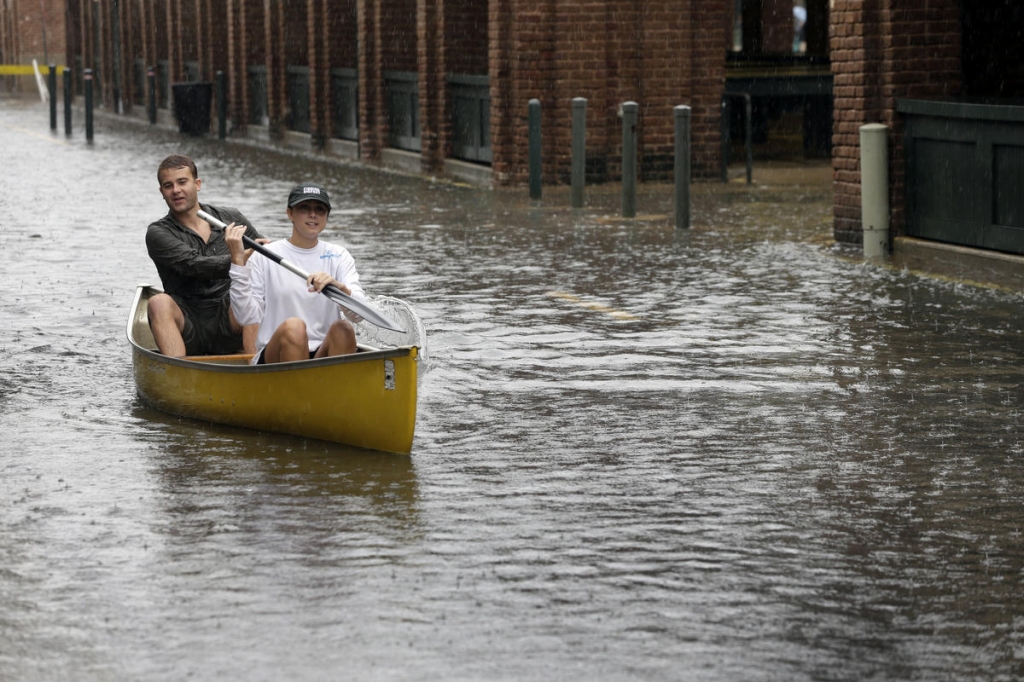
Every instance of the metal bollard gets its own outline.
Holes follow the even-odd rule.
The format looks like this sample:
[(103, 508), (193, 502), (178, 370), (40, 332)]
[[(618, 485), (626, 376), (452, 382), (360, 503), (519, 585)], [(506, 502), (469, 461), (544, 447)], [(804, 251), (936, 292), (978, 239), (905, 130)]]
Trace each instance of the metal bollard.
[(85, 119), (86, 135), (87, 142), (91, 143), (93, 140), (93, 69), (84, 69), (84, 76)]
[(638, 103), (630, 101), (622, 104), (622, 217), (631, 218), (636, 217), (637, 145), (637, 136), (636, 129), (638, 117)]
[(868, 124), (860, 127), (862, 221), (863, 241), (863, 254), (867, 259), (886, 255), (888, 251), (889, 233), (889, 198), (887, 140), (888, 127), (882, 124)]
[(70, 68), (64, 67), (63, 72), (64, 113), (64, 118), (65, 132), (66, 136), (72, 136), (72, 115), (73, 85), (72, 76)]
[(585, 171), (586, 163), (586, 121), (587, 99), (579, 97), (572, 99), (571, 164), (571, 207), (580, 209), (584, 204)]
[(48, 68), (47, 82), (49, 98), (50, 112), (50, 127), (54, 132), (57, 128), (57, 96), (56, 73), (56, 65), (49, 63)]
[(728, 168), (731, 158), (731, 114), (732, 110), (731, 103), (727, 95), (723, 95), (721, 102), (720, 131), (720, 140), (721, 146), (720, 150), (721, 158), (720, 178), (722, 183), (728, 183)]
[(216, 74), (217, 102), (218, 116), (218, 139), (225, 140), (227, 133), (227, 119), (226, 96), (226, 76), (224, 72), (219, 70)]
[(752, 98), (749, 94), (745, 94), (744, 98), (745, 118), (745, 150), (746, 172), (746, 184), (752, 184), (752, 167), (753, 163), (752, 146), (753, 142), (752, 107)]
[(541, 102), (537, 99), (530, 99), (528, 106), (528, 134), (529, 138), (528, 145), (529, 169), (529, 194), (531, 199), (540, 199), (542, 195), (542, 161), (541, 156), (542, 152), (541, 139)]
[(156, 85), (156, 75), (154, 67), (149, 67), (147, 74), (147, 83), (148, 89), (147, 104), (149, 123), (154, 126), (157, 121)]
[(690, 147), (691, 139), (691, 107), (683, 105), (674, 107), (675, 134), (674, 169), (675, 193), (675, 226), (679, 229), (688, 229), (690, 225), (690, 195), (691, 173)]

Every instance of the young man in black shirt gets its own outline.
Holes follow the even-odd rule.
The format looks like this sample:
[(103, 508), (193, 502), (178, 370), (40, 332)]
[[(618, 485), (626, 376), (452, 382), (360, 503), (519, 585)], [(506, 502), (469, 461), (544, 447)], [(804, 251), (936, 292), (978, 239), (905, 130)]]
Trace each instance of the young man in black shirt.
[(243, 350), (253, 352), (255, 344), (255, 327), (245, 330), (238, 324), (230, 310), (230, 254), (224, 238), (224, 230), (214, 227), (197, 216), (200, 208), (229, 224), (247, 225), (246, 235), (255, 240), (265, 241), (238, 210), (198, 203), (202, 183), (193, 160), (183, 155), (172, 155), (163, 160), (158, 169), (160, 191), (169, 209), (168, 214), (148, 227), (146, 237), (147, 249), (162, 281), (164, 293), (151, 297), (148, 308), (149, 322), (158, 348), (162, 354), (174, 357), (208, 354), (229, 354)]

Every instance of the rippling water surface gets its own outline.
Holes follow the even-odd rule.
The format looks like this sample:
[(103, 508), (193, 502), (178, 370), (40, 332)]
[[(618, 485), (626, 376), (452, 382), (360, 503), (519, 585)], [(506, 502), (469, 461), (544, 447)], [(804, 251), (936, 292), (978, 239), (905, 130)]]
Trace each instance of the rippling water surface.
[[(694, 187), (694, 230), (679, 233), (670, 226), (670, 188), (641, 188), (641, 221), (619, 221), (617, 188), (588, 188), (588, 209), (571, 211), (565, 188), (547, 188), (543, 203), (529, 202), (524, 191), (486, 191), (329, 164), (99, 118), (94, 145), (48, 132), (48, 111), (37, 103), (0, 100), (0, 441), (0, 667), (3, 679), (436, 680), (1011, 680), (1024, 676), (1021, 391), (1021, 297), (864, 264), (829, 243), (832, 198), (827, 180)], [(270, 237), (287, 236), (283, 201), (295, 181), (317, 178), (336, 196), (330, 237), (352, 248), (368, 291), (405, 298), (420, 311), (431, 339), (412, 457), (373, 454), (318, 442), (212, 426), (159, 414), (136, 398), (123, 326), (135, 284), (158, 281), (142, 241), (146, 224), (166, 212), (154, 176), (159, 159), (180, 149), (198, 159), (205, 201), (237, 206)]]

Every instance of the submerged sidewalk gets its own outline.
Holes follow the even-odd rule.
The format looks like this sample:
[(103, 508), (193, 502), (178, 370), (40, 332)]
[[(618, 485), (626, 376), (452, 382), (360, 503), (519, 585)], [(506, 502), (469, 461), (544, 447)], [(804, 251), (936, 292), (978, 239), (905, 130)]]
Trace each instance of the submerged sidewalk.
[[(891, 235), (891, 252), (886, 258), (873, 261), (878, 265), (912, 272), (924, 276), (955, 281), (966, 285), (1024, 293), (1024, 256), (946, 243), (902, 235)], [(832, 172), (830, 163), (818, 161), (797, 162), (787, 161), (754, 161), (753, 168), (754, 186), (795, 186), (812, 187), (831, 192)], [(735, 164), (729, 168), (729, 183), (746, 183), (746, 167), (741, 164)], [(835, 243), (849, 257), (863, 257), (861, 244)]]

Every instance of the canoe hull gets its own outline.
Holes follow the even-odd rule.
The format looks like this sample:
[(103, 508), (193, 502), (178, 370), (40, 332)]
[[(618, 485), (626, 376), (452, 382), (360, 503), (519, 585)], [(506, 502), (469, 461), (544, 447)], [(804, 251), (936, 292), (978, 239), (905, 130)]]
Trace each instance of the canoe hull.
[(360, 352), (353, 355), (311, 361), (251, 366), (244, 355), (197, 359), (168, 358), (145, 346), (150, 340), (145, 301), (156, 291), (149, 287), (139, 287), (129, 323), (128, 336), (132, 346), (134, 377), (141, 399), (161, 411), (215, 423), (314, 438), (388, 452), (410, 453), (416, 419), (417, 349), (413, 347)]

